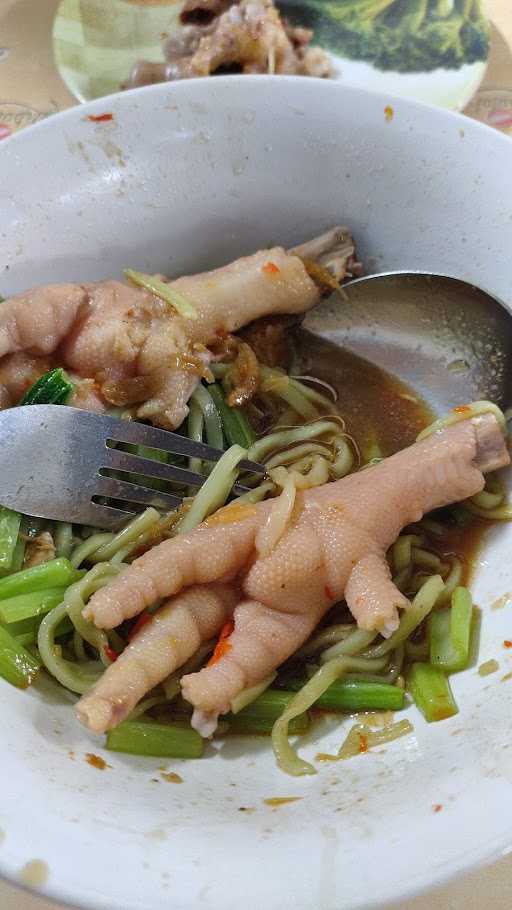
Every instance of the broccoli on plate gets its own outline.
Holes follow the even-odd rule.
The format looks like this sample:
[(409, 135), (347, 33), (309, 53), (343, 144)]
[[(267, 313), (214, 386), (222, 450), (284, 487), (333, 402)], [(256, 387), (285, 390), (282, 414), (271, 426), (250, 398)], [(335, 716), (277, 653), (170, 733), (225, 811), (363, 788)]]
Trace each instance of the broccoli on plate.
[(465, 64), (487, 59), (489, 49), (489, 27), (482, 10), (481, 0), (301, 0), (280, 0), (281, 11), (293, 21), (315, 28), (315, 41), (339, 55), (372, 63), (377, 69), (403, 72), (424, 72), (439, 68), (458, 69)]

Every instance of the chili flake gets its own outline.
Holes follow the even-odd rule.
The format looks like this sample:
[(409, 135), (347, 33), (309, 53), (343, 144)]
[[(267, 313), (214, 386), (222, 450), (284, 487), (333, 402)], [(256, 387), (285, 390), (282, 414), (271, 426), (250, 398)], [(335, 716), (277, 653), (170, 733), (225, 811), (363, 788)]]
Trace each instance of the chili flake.
[(136, 622), (132, 628), (128, 636), (128, 640), (131, 642), (133, 639), (139, 632), (151, 619), (151, 615), (147, 611), (143, 611), (139, 616)]
[(208, 666), (213, 666), (232, 649), (231, 643), (227, 640), (234, 630), (234, 624), (232, 620), (228, 620), (223, 626), (220, 632), (218, 640), (213, 653), (207, 665)]
[(106, 645), (104, 649), (104, 652), (107, 657), (111, 662), (115, 662), (117, 659), (119, 655), (117, 653), (113, 648), (108, 645)]
[(111, 113), (104, 113), (97, 115), (87, 115), (87, 119), (92, 122), (105, 122), (114, 120), (114, 115)]

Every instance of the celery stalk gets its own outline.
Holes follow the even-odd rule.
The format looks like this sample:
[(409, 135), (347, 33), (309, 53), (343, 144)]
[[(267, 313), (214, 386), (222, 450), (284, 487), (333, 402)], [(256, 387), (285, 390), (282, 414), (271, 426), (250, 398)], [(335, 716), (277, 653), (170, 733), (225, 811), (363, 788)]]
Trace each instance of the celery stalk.
[[(275, 722), (287, 707), (294, 697), (295, 693), (282, 690), (269, 688), (256, 699), (236, 714), (228, 714), (225, 719), (229, 725), (229, 731), (233, 733), (256, 734), (265, 734), (270, 735)], [(289, 733), (303, 733), (308, 729), (310, 720), (308, 713), (304, 712), (296, 717), (290, 724)]]
[[(314, 707), (333, 712), (344, 711), (389, 710), (393, 711), (402, 709), (404, 705), (404, 691), (396, 686), (385, 683), (369, 682), (363, 680), (341, 679), (331, 684), (315, 703)], [(299, 690), (308, 680), (304, 679), (286, 679), (286, 685), (295, 692)]]
[(144, 721), (134, 722), (126, 721), (108, 732), (106, 746), (108, 750), (144, 756), (179, 758), (201, 758), (204, 748), (204, 742), (198, 733), (190, 728)]
[(458, 672), (467, 666), (469, 658), (472, 619), (473, 613), (472, 596), (466, 587), (457, 587), (453, 593), (451, 601), (451, 607), (442, 609), (432, 614), (430, 618), (430, 661), (432, 665), (439, 667), (447, 672)]
[(12, 565), (19, 534), (21, 519), (21, 514), (5, 507), (0, 507), (0, 570), (10, 570)]
[(17, 596), (56, 587), (66, 587), (73, 583), (83, 576), (84, 572), (77, 571), (66, 558), (61, 557), (15, 573), (0, 579), (0, 601)]
[(41, 663), (30, 653), (4, 628), (0, 625), (0, 675), (13, 685), (19, 688), (26, 688), (31, 684), (40, 669)]
[(63, 596), (66, 589), (65, 587), (55, 587), (20, 595), (0, 601), (0, 621), (4, 624), (9, 624), (37, 617), (48, 611), (63, 600)]
[(433, 722), (448, 718), (458, 713), (458, 709), (453, 697), (448, 681), (442, 670), (429, 664), (419, 662), (412, 664), (407, 680), (409, 689), (416, 704), (423, 714), (428, 722)]

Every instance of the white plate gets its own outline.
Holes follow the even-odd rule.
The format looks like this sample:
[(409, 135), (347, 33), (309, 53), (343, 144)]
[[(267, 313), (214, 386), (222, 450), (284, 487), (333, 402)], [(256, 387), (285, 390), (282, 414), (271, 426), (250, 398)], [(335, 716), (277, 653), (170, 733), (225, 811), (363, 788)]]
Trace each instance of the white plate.
[(356, 86), (370, 90), (385, 91), (398, 96), (436, 105), (453, 110), (463, 110), (473, 97), (481, 84), (487, 68), (487, 61), (477, 61), (465, 64), (458, 69), (437, 68), (428, 72), (416, 72), (406, 73), (380, 70), (368, 62), (343, 58), (331, 53), (337, 76), (347, 86)]
[[(53, 29), (53, 48), (56, 65), (62, 78), (73, 95), (80, 101), (88, 101), (118, 90), (119, 86), (126, 81), (136, 60), (164, 61), (161, 34), (171, 34), (176, 29), (181, 6), (173, 0), (158, 0), (150, 4), (120, 0), (110, 0), (107, 12), (103, 0), (61, 0), (55, 17)], [(476, 93), (486, 71), (487, 59), (479, 59), (455, 69), (438, 68), (427, 71), (400, 72), (379, 69), (367, 61), (347, 58), (340, 54), (334, 9), (317, 7), (295, 0), (278, 0), (277, 5), (283, 15), (291, 14), (293, 23), (314, 29), (314, 44), (319, 44), (329, 52), (334, 68), (333, 77), (351, 85), (413, 99), (461, 111)]]
[[(512, 681), (499, 681), (512, 667), (503, 639), (512, 637), (512, 606), (492, 611), (489, 605), (512, 588), (510, 527), (492, 530), (473, 589), (484, 613), (480, 661), (498, 657), (501, 671), (483, 680), (474, 667), (452, 681), (461, 712), (455, 719), (428, 727), (411, 708), (414, 734), (378, 752), (336, 765), (320, 766), (316, 777), (292, 780), (277, 770), (266, 741), (247, 740), (209, 749), (204, 761), (165, 763), (184, 777), (181, 785), (161, 780), (158, 760), (111, 756), (75, 722), (67, 696), (47, 683), (26, 694), (1, 683), (0, 825), (6, 835), (0, 850), (1, 871), (16, 880), (27, 861), (42, 860), (49, 870), (43, 892), (91, 908), (129, 910), (266, 908), (270, 910), (359, 910), (407, 895), (512, 849), (512, 735), (509, 724)], [(295, 243), (341, 220), (352, 226), (362, 252), (379, 270), (408, 267), (461, 275), (510, 302), (512, 231), (512, 147), (505, 137), (456, 115), (315, 80), (243, 76), (159, 86), (109, 98), (60, 114), (2, 143), (0, 154), (3, 271), (0, 294), (17, 291), (39, 282), (112, 276), (128, 265), (148, 271), (179, 272), (217, 264), (271, 242)], [(314, 731), (303, 751), (310, 758), (339, 744), (343, 730), (328, 722)], [(84, 761), (87, 751), (105, 755), (111, 767), (100, 772)], [(303, 799), (272, 810), (263, 800), (275, 796), (299, 796)], [(87, 115), (113, 113), (112, 121), (91, 123)], [(385, 118), (386, 105), (393, 106), (393, 120)]]

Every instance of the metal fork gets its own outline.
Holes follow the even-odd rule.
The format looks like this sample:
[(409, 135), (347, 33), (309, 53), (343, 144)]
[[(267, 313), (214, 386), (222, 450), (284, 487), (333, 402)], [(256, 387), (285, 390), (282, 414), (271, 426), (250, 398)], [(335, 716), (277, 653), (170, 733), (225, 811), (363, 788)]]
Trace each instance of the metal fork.
[[(152, 506), (167, 510), (177, 508), (182, 502), (185, 494), (157, 490), (133, 480), (134, 474), (198, 489), (207, 480), (206, 476), (177, 465), (160, 462), (121, 450), (116, 445), (125, 443), (157, 449), (176, 455), (216, 462), (223, 453), (214, 448), (168, 431), (75, 408), (51, 405), (29, 405), (0, 411), (0, 504), (35, 517), (79, 523), (103, 528), (116, 529), (137, 511), (137, 506)], [(264, 475), (266, 469), (257, 463), (242, 461), (239, 466), (242, 470)], [(237, 483), (232, 489), (237, 493), (247, 492), (247, 488)], [(113, 478), (106, 473), (113, 471), (122, 476)], [(105, 504), (104, 499), (115, 501), (116, 505)]]

